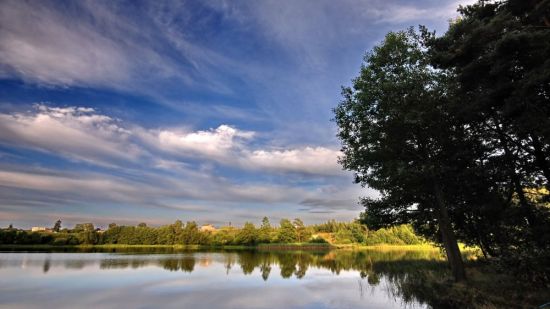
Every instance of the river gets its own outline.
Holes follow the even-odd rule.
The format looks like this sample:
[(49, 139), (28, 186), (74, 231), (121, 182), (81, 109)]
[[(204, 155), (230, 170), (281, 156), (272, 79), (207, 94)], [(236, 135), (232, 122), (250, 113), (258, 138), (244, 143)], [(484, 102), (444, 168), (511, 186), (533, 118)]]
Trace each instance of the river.
[(188, 251), (149, 249), (144, 250), (129, 249), (104, 252), (0, 252), (0, 308), (429, 308), (425, 293), (419, 287), (419, 279), (425, 271), (444, 271), (445, 266), (438, 251), (430, 250), (421, 251), (381, 250), (306, 252), (219, 251)]

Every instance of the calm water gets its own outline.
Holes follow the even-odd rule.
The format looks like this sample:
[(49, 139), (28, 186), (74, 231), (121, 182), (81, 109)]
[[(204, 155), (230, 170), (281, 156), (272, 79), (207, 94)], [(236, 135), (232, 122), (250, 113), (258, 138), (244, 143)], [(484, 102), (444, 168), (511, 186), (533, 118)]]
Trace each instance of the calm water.
[(405, 308), (429, 308), (428, 304), (417, 295), (423, 295), (415, 289), (417, 281), (415, 274), (418, 270), (428, 268), (438, 269), (442, 267), (438, 252), (429, 251), (409, 252), (393, 251), (389, 252), (369, 251), (354, 252), (336, 251), (316, 253), (282, 252), (188, 252), (167, 251), (159, 252), (32, 253), (28, 252), (0, 253), (0, 308)]

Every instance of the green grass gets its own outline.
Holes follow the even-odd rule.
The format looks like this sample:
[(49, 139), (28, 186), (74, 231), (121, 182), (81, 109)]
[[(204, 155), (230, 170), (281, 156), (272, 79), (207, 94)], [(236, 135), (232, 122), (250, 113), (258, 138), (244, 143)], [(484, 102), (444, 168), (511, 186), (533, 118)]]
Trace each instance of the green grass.
[[(434, 245), (429, 243), (413, 245), (398, 245), (386, 244), (372, 245), (350, 244), (343, 245), (341, 244), (315, 243), (265, 243), (253, 246), (237, 245), (139, 245), (117, 244), (87, 245), (6, 245), (0, 244), (0, 250), (84, 250), (109, 250), (154, 249), (187, 250), (263, 250), (270, 250), (274, 251), (281, 250), (309, 250), (313, 251), (318, 250), (365, 250), (388, 251), (418, 250), (431, 251), (436, 251), (441, 249)], [(461, 246), (461, 251), (463, 252), (465, 259), (474, 260), (480, 255), (478, 249)]]
[(471, 261), (466, 264), (466, 270), (468, 278), (466, 282), (454, 283), (449, 273), (445, 277), (438, 273), (432, 273), (425, 271), (417, 277), (422, 277), (420, 289), (424, 290), (426, 298), (434, 300), (435, 307), (486, 309), (499, 308), (536, 308), (550, 301), (550, 290), (546, 287), (527, 282), (521, 281), (507, 273), (489, 264), (477, 261)]
[(333, 246), (327, 243), (266, 243), (264, 244), (258, 244), (256, 249), (263, 250), (318, 250), (329, 250), (334, 248)]
[(333, 245), (335, 248), (340, 249), (363, 250), (388, 250), (386, 251), (393, 250), (439, 250), (439, 247), (432, 244), (427, 243), (425, 244), (405, 245), (383, 244), (372, 245), (352, 244), (337, 244)]

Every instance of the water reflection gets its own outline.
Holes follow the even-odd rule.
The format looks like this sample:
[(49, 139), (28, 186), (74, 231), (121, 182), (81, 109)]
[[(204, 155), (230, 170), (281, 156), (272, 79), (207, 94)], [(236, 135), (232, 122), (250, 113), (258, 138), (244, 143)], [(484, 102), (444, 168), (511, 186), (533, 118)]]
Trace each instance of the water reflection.
[[(422, 284), (427, 272), (434, 273), (446, 271), (439, 251), (393, 251), (274, 252), (243, 251), (215, 252), (149, 252), (69, 253), (0, 253), (0, 278), (17, 277), (21, 283), (14, 293), (27, 300), (11, 296), (10, 306), (39, 307), (40, 302), (32, 303), (35, 293), (27, 289), (32, 285), (56, 294), (60, 292), (43, 280), (49, 276), (60, 284), (60, 290), (72, 289), (71, 284), (82, 285), (91, 290), (101, 290), (110, 285), (119, 294), (109, 296), (115, 298), (113, 306), (123, 298), (126, 303), (126, 289), (135, 283), (146, 294), (151, 294), (147, 301), (161, 295), (170, 295), (169, 299), (176, 297), (170, 291), (178, 291), (186, 295), (187, 304), (196, 308), (207, 307), (205, 303), (194, 303), (189, 295), (196, 296), (205, 291), (212, 291), (214, 285), (229, 281), (233, 285), (216, 289), (216, 295), (224, 295), (233, 301), (215, 307), (239, 308), (276, 307), (281, 306), (307, 308), (344, 308), (357, 306), (371, 308), (425, 307), (433, 303), (430, 293), (425, 292)], [(271, 305), (262, 306), (255, 301), (245, 305), (232, 298), (237, 293), (242, 297), (251, 293), (258, 288), (271, 297), (283, 297)], [(12, 290), (1, 287), (0, 299), (5, 297)], [(78, 270), (88, 277), (76, 278), (72, 275)], [(358, 303), (348, 299), (353, 294), (360, 297)], [(133, 281), (119, 282), (124, 276), (133, 277)], [(173, 305), (163, 298), (161, 307)], [(68, 307), (68, 303), (60, 302), (57, 307)], [(188, 274), (189, 280), (176, 274)], [(46, 276), (38, 278), (37, 271)], [(360, 300), (366, 298), (370, 301), (364, 303)], [(91, 283), (86, 281), (82, 278), (92, 279)], [(0, 279), (0, 285), (4, 285), (4, 279)], [(183, 301), (178, 298), (174, 305)], [(115, 271), (120, 277), (112, 276)]]

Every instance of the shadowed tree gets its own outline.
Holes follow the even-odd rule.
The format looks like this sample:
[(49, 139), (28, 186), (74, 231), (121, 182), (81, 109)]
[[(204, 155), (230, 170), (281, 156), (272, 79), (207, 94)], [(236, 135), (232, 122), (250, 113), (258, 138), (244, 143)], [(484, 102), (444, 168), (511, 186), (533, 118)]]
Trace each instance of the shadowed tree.
[(522, 268), (517, 272), (523, 275), (530, 273), (546, 282), (550, 279), (550, 209), (547, 205), (550, 198), (550, 2), (546, 0), (509, 0), (505, 1), (483, 1), (460, 9), (461, 17), (451, 24), (445, 35), (430, 42), (432, 61), (437, 67), (454, 72), (459, 85), (457, 94), (460, 104), (454, 105), (454, 111), (484, 145), (484, 149), (478, 160), (483, 171), (472, 184), (487, 183), (481, 188), (486, 192), (473, 198), (487, 201), (480, 209), (480, 219), (465, 232), (467, 238), (477, 237), (480, 246), (486, 255), (512, 261), (507, 264)]
[(443, 71), (436, 70), (430, 65), (423, 38), (411, 29), (405, 32), (389, 33), (383, 42), (366, 55), (360, 74), (353, 82), (353, 88), (344, 88), (342, 92), (344, 99), (335, 109), (335, 120), (339, 128), (338, 136), (342, 143), (343, 156), (340, 161), (344, 168), (355, 172), (356, 182), (379, 190), (382, 196), (378, 199), (364, 199), (368, 222), (375, 227), (408, 223), (418, 226), (427, 226), (425, 232), (432, 235), (443, 244), (455, 280), (460, 281), (466, 277), (451, 218), (450, 211), (458, 206), (454, 197), (460, 171), (468, 168), (468, 161), (463, 159), (463, 153), (469, 151), (463, 140), (462, 127), (454, 123), (454, 118), (445, 110), (445, 106), (452, 97), (452, 87), (449, 76)]
[(59, 232), (61, 229), (61, 222), (62, 224), (61, 220), (57, 220), (54, 225), (52, 229), (55, 232)]

